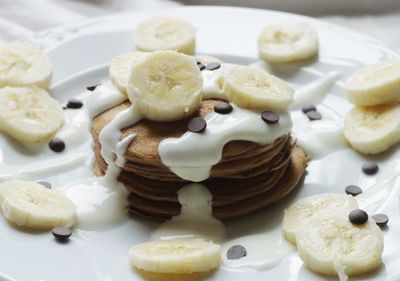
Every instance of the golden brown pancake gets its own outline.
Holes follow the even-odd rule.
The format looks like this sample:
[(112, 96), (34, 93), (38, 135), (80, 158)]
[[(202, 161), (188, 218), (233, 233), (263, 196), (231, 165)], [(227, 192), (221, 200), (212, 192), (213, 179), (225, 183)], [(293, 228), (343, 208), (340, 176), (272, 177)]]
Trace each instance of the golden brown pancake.
[[(302, 149), (292, 143), (291, 135), (287, 134), (266, 145), (245, 141), (234, 141), (227, 143), (224, 147), (221, 161), (212, 167), (210, 178), (203, 182), (213, 196), (212, 206), (214, 216), (221, 219), (233, 218), (249, 213), (273, 203), (287, 195), (297, 185), (305, 170), (307, 163), (307, 159)], [(163, 139), (180, 137), (186, 132), (188, 119), (175, 122), (156, 122), (144, 120), (122, 131), (122, 138), (134, 133), (136, 137), (128, 147), (125, 156), (126, 162), (120, 173), (119, 179), (131, 193), (129, 197), (130, 206), (129, 211), (133, 214), (156, 219), (165, 219), (178, 214), (180, 210), (177, 193), (188, 182), (178, 177), (161, 162), (158, 152), (158, 145)], [(101, 175), (105, 173), (107, 166), (100, 152), (101, 147), (98, 138), (100, 132), (113, 118), (117, 113), (129, 107), (130, 103), (126, 102), (96, 116), (93, 120), (92, 134), (94, 141), (95, 160), (94, 170), (96, 174)], [(204, 100), (199, 110), (192, 118), (197, 116), (204, 117), (213, 111), (214, 105), (221, 101), (213, 100)]]

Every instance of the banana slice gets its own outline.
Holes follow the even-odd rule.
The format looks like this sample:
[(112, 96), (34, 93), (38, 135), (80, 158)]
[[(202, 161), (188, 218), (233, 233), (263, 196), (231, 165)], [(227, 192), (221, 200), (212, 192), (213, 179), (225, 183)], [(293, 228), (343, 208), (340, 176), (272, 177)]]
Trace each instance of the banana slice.
[(41, 230), (50, 229), (56, 226), (61, 226), (70, 227), (74, 224), (76, 215), (76, 207), (68, 197), (58, 191), (47, 188), (37, 183), (18, 180), (6, 181), (0, 185), (0, 203), (2, 211), (4, 217), (18, 225)]
[(274, 76), (260, 69), (254, 68), (248, 66), (234, 65), (229, 65), (223, 72), (220, 82), (224, 93), (229, 100), (244, 108), (259, 109), (286, 110), (293, 101), (293, 91), (285, 82)]
[(344, 135), (354, 149), (359, 152), (367, 154), (377, 154), (385, 151), (395, 144), (400, 142), (400, 104), (394, 104), (392, 105), (384, 105), (372, 107), (354, 107), (347, 115), (344, 124)]
[(357, 209), (358, 205), (357, 201), (351, 196), (346, 194), (326, 193), (303, 198), (296, 202), (284, 211), (284, 217), (282, 227), (285, 239), (294, 244), (296, 244), (296, 234), (304, 227), (309, 227), (307, 220), (323, 211), (331, 212), (335, 212), (338, 210), (342, 210), (349, 213), (352, 209)]
[(11, 86), (22, 86), (35, 85), (41, 88), (48, 88), (50, 84), (52, 75), (52, 67), (47, 55), (40, 50), (17, 43), (10, 43), (0, 49), (0, 87)]
[(365, 106), (377, 105), (396, 102), (400, 100), (400, 60), (389, 61), (379, 64), (370, 66), (363, 68), (350, 77), (346, 83), (345, 86), (350, 101), (355, 104)]
[(63, 113), (61, 106), (57, 101), (49, 96), (48, 92), (35, 86), (30, 87), (8, 87), (0, 89), (0, 130), (17, 140), (24, 143), (33, 143), (50, 138), (62, 125), (64, 120)]
[(303, 23), (297, 24), (275, 24), (265, 27), (260, 34), (258, 41), (258, 48), (261, 58), (267, 61), (275, 63), (285, 63), (307, 59), (315, 55), (318, 51), (318, 36), (315, 30), (307, 24)]
[(189, 116), (199, 108), (202, 98), (202, 76), (198, 67), (196, 61), (193, 57), (173, 51), (157, 51), (145, 57), (132, 67), (131, 75), (128, 85), (128, 95), (131, 102), (135, 102), (139, 111), (148, 119), (156, 121), (175, 121)]
[(134, 34), (135, 45), (138, 50), (143, 51), (172, 50), (191, 55), (193, 55), (195, 50), (195, 29), (190, 22), (181, 19), (169, 17), (155, 17), (157, 18), (152, 18), (139, 23), (135, 29)]
[(137, 52), (131, 52), (119, 55), (114, 58), (111, 62), (109, 73), (109, 78), (114, 84), (123, 94), (127, 95), (127, 89), (130, 72), (132, 66), (136, 63), (149, 53), (136, 51)]
[(349, 221), (348, 212), (339, 212), (331, 211), (329, 212), (322, 212), (307, 221), (307, 226), (302, 228), (296, 236), (296, 242), (301, 259), (310, 270), (319, 274), (330, 276), (342, 275), (353, 276), (364, 274), (373, 271), (381, 266), (381, 257), (383, 250), (383, 233), (371, 218), (363, 225), (354, 225)]
[(173, 240), (160, 240), (148, 242), (136, 245), (130, 249), (129, 254), (131, 264), (136, 267), (142, 270), (152, 272), (182, 274), (198, 272), (206, 272), (212, 269), (218, 268), (220, 264), (221, 258), (220, 259), (221, 251), (220, 246), (211, 242), (207, 242), (201, 239), (175, 239)]

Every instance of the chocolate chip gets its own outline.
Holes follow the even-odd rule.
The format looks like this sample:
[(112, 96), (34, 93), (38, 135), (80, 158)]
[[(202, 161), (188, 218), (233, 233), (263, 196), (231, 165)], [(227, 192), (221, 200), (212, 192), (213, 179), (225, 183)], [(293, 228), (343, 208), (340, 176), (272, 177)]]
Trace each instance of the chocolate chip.
[(56, 227), (52, 229), (52, 233), (53, 235), (58, 241), (63, 242), (67, 241), (70, 237), (72, 233), (71, 229), (64, 227)]
[(76, 99), (72, 99), (70, 100), (69, 100), (66, 106), (67, 108), (74, 109), (78, 109), (82, 107), (83, 105), (83, 104), (80, 100)]
[(202, 62), (198, 60), (197, 61), (197, 65), (203, 64), (202, 63)]
[(227, 258), (230, 259), (239, 259), (246, 256), (247, 254), (246, 250), (243, 246), (239, 245), (235, 245), (235, 246), (230, 247), (227, 252)]
[(310, 104), (308, 105), (304, 105), (301, 110), (302, 110), (303, 113), (306, 113), (312, 111), (316, 111), (316, 107), (314, 105)]
[(376, 223), (380, 228), (384, 228), (387, 224), (389, 220), (388, 216), (384, 214), (380, 213), (378, 214), (376, 214), (371, 217), (374, 219)]
[(279, 115), (274, 112), (270, 111), (264, 111), (261, 113), (261, 117), (263, 121), (269, 124), (274, 124), (278, 122), (279, 120)]
[(55, 152), (60, 152), (64, 151), (65, 147), (65, 144), (63, 140), (59, 138), (55, 138), (51, 140), (49, 144), (49, 148)]
[(215, 70), (221, 67), (221, 64), (217, 62), (211, 62), (213, 63), (209, 63), (206, 65), (206, 69), (209, 70)]
[(230, 113), (233, 109), (232, 105), (226, 102), (222, 102), (217, 104), (214, 106), (214, 111), (221, 114), (226, 114)]
[(373, 175), (377, 173), (379, 169), (379, 166), (375, 163), (366, 163), (362, 166), (362, 170), (365, 174), (369, 175)]
[(314, 110), (310, 110), (312, 111), (308, 111), (306, 114), (308, 118), (312, 121), (316, 120), (320, 120), (322, 117), (320, 113)]
[(349, 215), (349, 219), (352, 224), (359, 225), (365, 224), (368, 220), (368, 214), (364, 211), (360, 209), (356, 209), (352, 211), (351, 211)]
[(198, 64), (198, 66), (200, 70), (201, 71), (205, 69), (207, 67), (203, 64), (202, 63)]
[(356, 196), (362, 193), (362, 189), (358, 186), (354, 185), (348, 185), (347, 187), (346, 185), (345, 192), (348, 194), (354, 196)]
[(188, 130), (192, 132), (199, 133), (204, 131), (207, 125), (206, 121), (202, 118), (201, 117), (197, 117), (192, 119), (188, 122)]
[(37, 182), (37, 183), (47, 188), (51, 189), (52, 187), (52, 186), (49, 182), (45, 181), (41, 181)]
[(93, 91), (97, 88), (96, 87), (100, 85), (101, 84), (97, 84), (95, 85), (86, 87), (87, 90), (89, 91)]

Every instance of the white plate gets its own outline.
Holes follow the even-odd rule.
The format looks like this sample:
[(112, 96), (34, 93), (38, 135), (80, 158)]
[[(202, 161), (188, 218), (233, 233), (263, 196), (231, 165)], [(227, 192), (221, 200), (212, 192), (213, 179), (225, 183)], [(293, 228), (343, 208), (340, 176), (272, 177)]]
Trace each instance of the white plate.
[[(168, 15), (180, 17), (191, 21), (197, 28), (197, 53), (213, 55), (227, 62), (249, 64), (257, 61), (256, 41), (262, 27), (270, 22), (301, 21), (309, 22), (318, 32), (320, 40), (319, 60), (300, 64), (292, 64), (273, 67), (274, 73), (296, 85), (304, 85), (330, 71), (339, 70), (343, 80), (361, 66), (400, 56), (399, 52), (376, 40), (315, 19), (291, 14), (252, 9), (215, 7), (185, 7), (161, 12)], [(145, 241), (157, 224), (140, 220), (125, 220), (116, 226), (98, 230), (75, 230), (71, 242), (65, 245), (54, 242), (50, 233), (28, 233), (13, 228), (4, 219), (0, 217), (0, 280), (36, 281), (105, 280), (144, 280), (128, 264), (127, 251), (132, 245)], [(95, 20), (76, 25), (42, 32), (35, 37), (26, 39), (26, 43), (45, 48), (48, 52), (55, 70), (51, 93), (62, 102), (85, 92), (86, 86), (95, 84), (107, 76), (107, 65), (112, 57), (120, 53), (132, 50), (133, 46), (132, 30), (135, 23), (155, 14), (143, 13), (125, 13)], [(271, 233), (279, 233), (283, 208), (298, 198), (312, 194), (330, 191), (342, 192), (347, 184), (357, 184), (365, 188), (392, 175), (398, 165), (400, 154), (397, 147), (379, 158), (366, 158), (348, 149), (339, 150), (321, 159), (310, 162), (305, 184), (280, 204), (248, 216), (227, 223), (228, 235), (231, 239), (260, 234), (244, 241), (249, 250), (248, 256), (239, 262), (250, 262), (256, 253), (251, 250), (258, 248), (257, 256), (264, 252), (267, 257), (275, 247)], [(40, 166), (40, 161), (55, 157), (68, 156), (83, 153), (69, 167), (55, 175), (47, 175), (54, 186), (60, 186), (68, 182), (91, 175), (87, 165), (80, 165), (92, 155), (90, 148), (90, 138), (88, 134), (83, 136), (84, 141), (70, 148), (67, 153), (56, 155), (46, 148), (35, 154), (29, 154), (27, 150), (0, 135), (0, 174), (7, 172), (5, 165), (14, 167), (14, 171), (26, 165)], [(308, 271), (303, 265), (296, 252), (288, 255), (280, 262), (261, 271), (255, 271), (248, 268), (232, 269), (229, 263), (207, 278), (211, 280), (325, 280)], [(397, 196), (389, 200), (383, 210), (390, 216), (390, 228), (385, 233), (384, 265), (377, 273), (354, 280), (400, 280), (400, 244), (398, 240), (400, 233), (400, 220), (398, 200)], [(324, 117), (328, 119), (340, 119), (350, 106), (345, 99), (339, 80), (319, 107)], [(364, 176), (359, 169), (366, 160), (374, 160), (380, 164), (381, 170), (376, 176)], [(306, 117), (296, 113), (296, 122), (307, 123)], [(32, 180), (45, 179), (40, 175), (29, 175)]]

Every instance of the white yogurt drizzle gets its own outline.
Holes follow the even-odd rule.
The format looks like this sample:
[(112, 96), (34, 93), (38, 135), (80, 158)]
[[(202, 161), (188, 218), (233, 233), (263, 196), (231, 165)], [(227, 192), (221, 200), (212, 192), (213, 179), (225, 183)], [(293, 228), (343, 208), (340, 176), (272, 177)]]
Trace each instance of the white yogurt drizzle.
[(227, 99), (223, 92), (223, 90), (220, 86), (219, 81), (221, 79), (222, 75), (223, 72), (226, 67), (227, 64), (222, 64), (220, 68), (211, 71), (207, 70), (203, 70), (202, 72), (203, 84), (203, 99), (212, 99), (212, 98), (225, 100)]
[(308, 156), (309, 156), (314, 160), (325, 156), (335, 151), (347, 148), (348, 146), (343, 133), (343, 127), (342, 122), (333, 120), (315, 120), (317, 121), (310, 122), (301, 130), (297, 132), (294, 132), (297, 144), (304, 149)]
[(160, 226), (149, 236), (154, 240), (160, 239), (167, 240), (179, 238), (200, 238), (216, 242), (220, 242), (226, 237), (226, 231), (223, 223), (212, 216), (212, 208), (211, 206), (212, 196), (209, 191), (204, 185), (193, 183), (194, 184), (189, 184), (181, 188), (178, 193), (179, 202), (180, 202), (182, 206), (180, 215), (174, 217)]
[(282, 231), (279, 227), (275, 229), (261, 234), (252, 235), (241, 237), (230, 241), (222, 245), (223, 252), (227, 252), (230, 247), (236, 245), (242, 245), (246, 248), (247, 254), (246, 256), (235, 260), (229, 260), (225, 255), (223, 256), (224, 266), (230, 268), (246, 271), (264, 271), (270, 269), (280, 263), (285, 258), (296, 251), (295, 247), (285, 240), (282, 235)]
[(290, 132), (292, 125), (290, 117), (286, 112), (279, 113), (280, 117), (278, 124), (268, 125), (261, 118), (260, 113), (245, 109), (233, 105), (233, 110), (230, 114), (224, 115), (213, 112), (205, 117), (207, 124), (206, 130), (202, 133), (187, 132), (179, 138), (171, 138), (163, 140), (159, 145), (159, 154), (163, 164), (169, 167), (175, 174), (184, 179), (196, 182), (203, 181), (209, 177), (212, 166), (218, 163), (222, 156), (222, 151), (225, 144), (234, 140), (243, 140), (250, 141), (262, 144), (269, 144), (279, 137), (284, 135)]
[(303, 105), (310, 104), (315, 104), (321, 102), (326, 95), (334, 84), (340, 77), (340, 73), (336, 71), (329, 73), (314, 81), (302, 87), (295, 92), (294, 97), (294, 101), (291, 106), (291, 109), (300, 109)]
[(5, 166), (0, 166), (1, 171), (0, 174), (0, 182), (11, 179), (15, 178), (29, 180), (33, 180), (39, 176), (43, 178), (49, 176), (56, 174), (62, 173), (80, 166), (87, 162), (89, 158), (88, 154), (80, 153), (73, 154), (47, 160), (39, 161), (19, 169), (15, 169), (15, 167)]
[(398, 197), (400, 193), (400, 172), (398, 168), (394, 175), (388, 179), (374, 184), (368, 188), (359, 195), (356, 198), (359, 203), (360, 207), (366, 211), (371, 214), (379, 213), (383, 211), (389, 201), (393, 200), (394, 197)]
[(120, 92), (110, 81), (105, 81), (96, 87), (95, 91), (89, 94), (86, 100), (86, 105), (90, 120), (99, 114), (122, 103), (127, 100), (127, 97)]
[(67, 149), (81, 144), (85, 142), (90, 138), (90, 134), (88, 129), (89, 127), (89, 119), (86, 111), (83, 107), (79, 109), (64, 109), (64, 126), (57, 132), (56, 137), (60, 138), (65, 142)]
[(125, 162), (124, 155), (127, 147), (135, 136), (134, 134), (130, 135), (123, 140), (120, 141), (121, 135), (121, 130), (135, 124), (143, 118), (139, 113), (134, 104), (133, 103), (130, 107), (120, 112), (114, 117), (112, 121), (105, 126), (101, 131), (99, 135), (99, 141), (101, 145), (101, 153), (104, 159), (108, 165), (114, 162), (114, 157), (116, 157), (115, 163), (118, 167), (122, 167)]
[[(78, 223), (80, 228), (87, 229), (94, 229), (105, 228), (115, 224), (127, 217), (126, 207), (128, 206), (127, 198), (128, 192), (124, 186), (117, 179), (120, 173), (120, 167), (124, 166), (125, 160), (124, 155), (127, 147), (135, 137), (134, 133), (121, 140), (121, 130), (137, 122), (140, 118), (135, 112), (133, 104), (129, 108), (117, 114), (110, 123), (107, 124), (99, 134), (99, 140), (101, 144), (101, 153), (108, 166), (105, 176), (86, 179), (64, 186), (61, 190), (74, 202), (77, 207)], [(95, 91), (89, 95), (86, 101), (86, 107), (88, 111), (88, 115), (92, 118), (100, 113), (121, 103), (127, 99), (126, 96), (122, 95), (108, 80), (97, 87)]]

